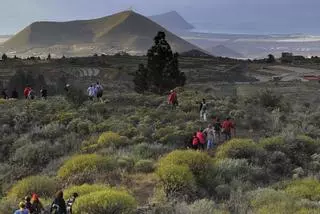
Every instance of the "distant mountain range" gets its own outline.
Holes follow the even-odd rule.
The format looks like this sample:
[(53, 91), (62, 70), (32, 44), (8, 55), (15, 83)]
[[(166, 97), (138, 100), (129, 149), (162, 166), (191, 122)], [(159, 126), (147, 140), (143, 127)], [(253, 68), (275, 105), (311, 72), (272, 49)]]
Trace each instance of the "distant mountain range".
[(167, 29), (175, 31), (184, 30), (189, 30), (194, 29), (194, 26), (186, 21), (179, 13), (175, 11), (170, 11), (172, 12), (169, 12), (157, 15), (151, 16), (149, 18), (160, 25), (166, 28)]
[(227, 47), (223, 45), (218, 45), (212, 48), (207, 49), (208, 52), (215, 56), (219, 56), (233, 58), (244, 58), (244, 56), (242, 54), (235, 51), (230, 48)]
[(63, 22), (36, 22), (30, 25), (7, 41), (2, 45), (4, 49), (8, 51), (21, 53), (26, 52), (41, 55), (52, 53), (58, 55), (88, 55), (96, 53), (101, 53), (112, 54), (113, 52), (124, 51), (132, 52), (138, 54), (145, 54), (148, 48), (152, 46), (154, 38), (158, 31), (163, 31), (167, 34), (167, 39), (174, 51), (183, 52), (199, 48), (180, 38), (156, 23), (141, 15), (132, 11), (125, 11), (113, 15), (97, 19), (90, 20)]

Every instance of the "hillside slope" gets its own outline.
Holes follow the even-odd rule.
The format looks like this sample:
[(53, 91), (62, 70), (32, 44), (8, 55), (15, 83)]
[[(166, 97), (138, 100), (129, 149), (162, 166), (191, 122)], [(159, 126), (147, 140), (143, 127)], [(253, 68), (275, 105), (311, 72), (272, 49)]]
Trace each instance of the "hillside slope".
[[(80, 46), (83, 45), (82, 49), (90, 49), (96, 52), (103, 52), (108, 51), (105, 49), (112, 48), (118, 50), (131, 50), (140, 52), (144, 52), (152, 45), (154, 36), (156, 35), (158, 31), (163, 31), (167, 34), (167, 39), (172, 46), (174, 50), (179, 52), (186, 51), (193, 49), (197, 49), (197, 47), (180, 38), (168, 31), (164, 28), (145, 17), (132, 11), (125, 11), (113, 15), (97, 19), (90, 20), (63, 22), (36, 22), (27, 27), (9, 40), (4, 43), (4, 47), (7, 49), (38, 48), (50, 47), (59, 45), (63, 47), (69, 46), (69, 49), (76, 45)], [(72, 50), (70, 50), (72, 56)]]
[(187, 22), (179, 13), (175, 11), (170, 11), (172, 12), (169, 12), (162, 14), (151, 16), (149, 18), (160, 25), (168, 29), (173, 30), (189, 30), (194, 28), (194, 26)]

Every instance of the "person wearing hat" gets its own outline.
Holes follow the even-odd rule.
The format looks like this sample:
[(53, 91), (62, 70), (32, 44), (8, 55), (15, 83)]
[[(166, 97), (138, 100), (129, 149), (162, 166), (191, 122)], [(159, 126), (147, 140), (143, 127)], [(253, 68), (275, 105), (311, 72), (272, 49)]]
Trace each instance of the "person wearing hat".
[(25, 208), (27, 207), (26, 206), (24, 202), (20, 202), (19, 205), (19, 209), (14, 212), (14, 214), (30, 214), (29, 210)]

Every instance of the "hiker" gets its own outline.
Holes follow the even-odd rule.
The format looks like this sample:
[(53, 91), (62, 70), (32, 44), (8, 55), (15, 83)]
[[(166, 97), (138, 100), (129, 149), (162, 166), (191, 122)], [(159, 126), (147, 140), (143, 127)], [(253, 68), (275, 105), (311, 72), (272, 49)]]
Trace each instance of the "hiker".
[(218, 143), (220, 143), (221, 137), (221, 132), (222, 126), (219, 118), (215, 118), (214, 123), (215, 137), (215, 141)]
[(14, 212), (14, 214), (30, 214), (29, 210), (25, 208), (27, 207), (26, 206), (24, 202), (20, 202), (19, 205), (19, 209)]
[(206, 135), (207, 145), (207, 150), (208, 150), (212, 149), (214, 145), (215, 131), (212, 125), (211, 124), (207, 126), (209, 127), (204, 130), (204, 134)]
[(32, 196), (32, 210), (34, 210), (30, 213), (35, 214), (41, 214), (44, 209), (42, 204), (39, 199), (38, 195), (34, 193)]
[(71, 198), (68, 199), (66, 204), (67, 208), (67, 214), (72, 214), (72, 207), (77, 197), (79, 196), (78, 193), (73, 193)]
[(92, 101), (95, 96), (95, 87), (94, 89), (93, 85), (90, 85), (87, 90), (90, 101), (91, 99)]
[(64, 88), (65, 91), (68, 92), (70, 88), (70, 84), (66, 84)]
[(230, 117), (229, 117), (223, 122), (222, 127), (222, 132), (225, 136), (225, 141), (227, 141), (231, 140), (232, 136), (232, 133), (231, 133), (234, 128), (234, 124), (232, 122)]
[(197, 133), (195, 133), (193, 134), (192, 143), (192, 147), (194, 150), (198, 150), (199, 148), (199, 144), (200, 144), (199, 140), (197, 136)]
[(204, 98), (200, 104), (200, 121), (205, 121), (206, 123), (207, 119), (207, 104), (205, 99)]
[(68, 213), (66, 211), (66, 204), (63, 197), (63, 193), (64, 192), (60, 191), (56, 193), (56, 196), (51, 206), (50, 212), (53, 214), (64, 214)]
[(29, 94), (31, 90), (32, 90), (30, 86), (27, 86), (24, 90), (24, 95), (27, 100), (29, 98)]
[(3, 89), (1, 95), (3, 99), (9, 99), (9, 96), (7, 94), (7, 90), (5, 89)]
[(172, 106), (172, 109), (175, 109), (178, 105), (177, 92), (176, 94), (175, 90), (171, 90), (169, 95), (168, 98), (168, 104)]
[(33, 210), (31, 201), (31, 197), (30, 196), (26, 196), (25, 199), (25, 208), (29, 210), (30, 213), (33, 213)]
[(48, 96), (47, 91), (47, 89), (43, 88), (40, 90), (41, 98), (46, 100), (47, 98), (47, 94)]
[(196, 134), (196, 136), (199, 140), (199, 149), (204, 150), (205, 148), (205, 144), (206, 142), (204, 134), (201, 130), (200, 128), (199, 130)]
[(18, 99), (18, 93), (15, 87), (12, 92), (11, 97), (13, 99)]
[(96, 96), (98, 100), (101, 100), (103, 95), (103, 87), (98, 83), (100, 82), (97, 82), (94, 88), (95, 92), (95, 96)]
[(28, 96), (28, 99), (32, 99), (31, 100), (35, 99), (35, 93), (33, 89), (31, 88), (30, 88)]

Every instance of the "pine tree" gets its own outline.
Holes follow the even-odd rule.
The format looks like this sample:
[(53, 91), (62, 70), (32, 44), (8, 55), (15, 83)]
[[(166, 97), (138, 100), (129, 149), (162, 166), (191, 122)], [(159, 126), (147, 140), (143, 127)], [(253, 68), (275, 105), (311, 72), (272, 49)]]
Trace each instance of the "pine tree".
[(186, 79), (184, 73), (179, 70), (179, 65), (178, 56), (177, 52), (174, 55), (169, 44), (166, 40), (166, 36), (164, 32), (158, 32), (157, 36), (154, 39), (154, 44), (148, 51), (147, 57), (148, 57), (147, 67), (146, 69), (140, 65), (138, 70), (135, 74), (134, 82), (136, 86), (136, 91), (140, 93), (146, 90), (151, 91), (155, 93), (162, 94), (165, 92), (178, 86), (184, 86)]

